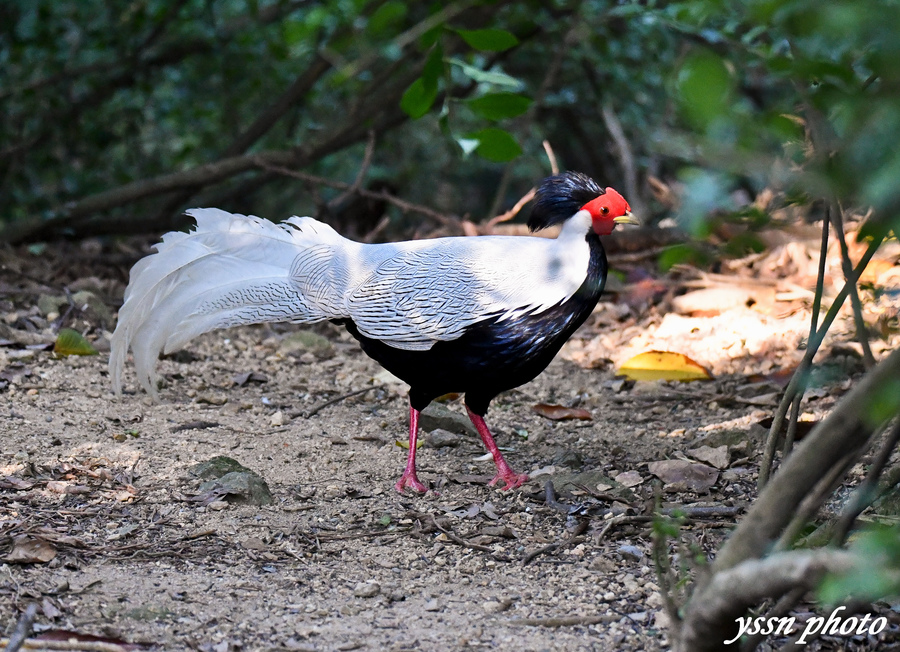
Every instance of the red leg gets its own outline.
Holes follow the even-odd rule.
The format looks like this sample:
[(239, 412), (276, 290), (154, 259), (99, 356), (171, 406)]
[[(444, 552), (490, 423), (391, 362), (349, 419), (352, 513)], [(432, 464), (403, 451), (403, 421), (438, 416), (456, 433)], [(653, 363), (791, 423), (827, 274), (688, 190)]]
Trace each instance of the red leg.
[(401, 477), (395, 485), (395, 489), (399, 492), (403, 492), (405, 488), (409, 487), (416, 491), (424, 493), (428, 491), (427, 487), (418, 480), (416, 473), (416, 461), (415, 463), (418, 434), (418, 425), (419, 411), (413, 408), (410, 403), (409, 430), (409, 447), (408, 460), (404, 471)]
[(482, 416), (475, 414), (466, 406), (469, 417), (479, 433), (486, 448), (492, 455), (498, 471), (497, 475), (490, 481), (489, 486), (493, 486), (502, 480), (506, 483), (505, 490), (509, 490), (520, 486), (530, 478), (525, 474), (517, 474), (511, 469), (503, 457), (492, 436)]

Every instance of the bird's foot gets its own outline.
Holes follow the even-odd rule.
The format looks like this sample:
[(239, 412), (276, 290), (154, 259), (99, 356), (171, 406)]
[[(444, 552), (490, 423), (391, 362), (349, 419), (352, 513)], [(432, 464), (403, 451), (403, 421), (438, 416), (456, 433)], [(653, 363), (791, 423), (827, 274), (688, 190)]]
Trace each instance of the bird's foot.
[(425, 493), (429, 490), (416, 476), (415, 472), (404, 472), (401, 477), (395, 485), (395, 489), (400, 493), (403, 493), (406, 488), (410, 488), (419, 493)]
[(529, 476), (526, 474), (518, 474), (508, 468), (506, 471), (501, 471), (487, 484), (492, 487), (495, 486), (498, 482), (502, 481), (506, 483), (502, 489), (506, 491), (519, 487), (529, 480)]

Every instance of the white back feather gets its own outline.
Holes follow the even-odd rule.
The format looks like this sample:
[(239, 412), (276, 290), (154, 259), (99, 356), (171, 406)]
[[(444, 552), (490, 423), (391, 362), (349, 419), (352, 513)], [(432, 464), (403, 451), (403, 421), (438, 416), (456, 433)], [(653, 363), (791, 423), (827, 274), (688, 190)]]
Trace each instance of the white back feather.
[(584, 281), (591, 253), (585, 239), (591, 216), (583, 210), (567, 221), (558, 239), (495, 236), (446, 238), (374, 245), (351, 242), (315, 219), (293, 217), (281, 226), (253, 216), (234, 215), (217, 209), (195, 209), (187, 212), (198, 221), (195, 232), (166, 234), (154, 253), (134, 265), (112, 344), (110, 371), (114, 389), (119, 394), (127, 349), (133, 350), (138, 382), (155, 397), (155, 363), (160, 351), (171, 352), (203, 332), (236, 325), (277, 321), (308, 322), (346, 318), (352, 319), (362, 334), (403, 350), (427, 350), (436, 342), (457, 339), (471, 325), (489, 318), (505, 319), (530, 312), (539, 313), (571, 297)]

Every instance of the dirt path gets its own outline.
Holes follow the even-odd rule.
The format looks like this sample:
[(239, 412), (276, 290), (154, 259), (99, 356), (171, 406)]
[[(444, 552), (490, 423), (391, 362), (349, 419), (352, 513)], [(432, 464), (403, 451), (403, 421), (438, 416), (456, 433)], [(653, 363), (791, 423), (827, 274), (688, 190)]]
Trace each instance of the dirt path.
[[(462, 430), (463, 410), (458, 400), (443, 406), (457, 414), (429, 424), (420, 456), (420, 478), (437, 491), (423, 496), (397, 494), (392, 488), (405, 463), (406, 391), (363, 354), (347, 334), (329, 326), (297, 336), (297, 326), (252, 327), (204, 336), (158, 366), (167, 382), (158, 405), (135, 389), (129, 368), (124, 398), (112, 396), (106, 368), (111, 308), (122, 291), (122, 267), (141, 253), (102, 251), (89, 242), (45, 257), (0, 251), (0, 268), (21, 275), (21, 285), (2, 287), (0, 334), (0, 639), (10, 634), (29, 603), (38, 605), (34, 633), (57, 629), (174, 650), (588, 650), (665, 650), (665, 616), (651, 557), (650, 518), (657, 491), (664, 507), (711, 507), (713, 513), (682, 525), (683, 540), (711, 554), (755, 492), (759, 420), (771, 413), (785, 369), (795, 365), (808, 318), (801, 305), (779, 320), (740, 306), (715, 323), (606, 302), (564, 352), (589, 370), (560, 357), (534, 382), (497, 398), (486, 419), (513, 467), (535, 476), (522, 490), (507, 493), (485, 486), (494, 471), (477, 437)], [(712, 365), (717, 381), (691, 384), (627, 383), (614, 379), (608, 359), (624, 356), (627, 349), (674, 348)], [(72, 312), (66, 324), (90, 333), (101, 355), (62, 358), (25, 344), (45, 342), (55, 306), (42, 295), (60, 287), (79, 290), (79, 284), (107, 300)], [(233, 458), (264, 478), (275, 500), (267, 506), (239, 504), (202, 488), (191, 468), (221, 454)], [(686, 458), (702, 443), (724, 455), (709, 487), (662, 486), (647, 466), (660, 460)], [(815, 421), (827, 412), (861, 368), (847, 344), (824, 356), (833, 384), (809, 392), (802, 418)], [(552, 421), (531, 410), (538, 403), (584, 408), (594, 417), (589, 421)], [(310, 419), (303, 414), (336, 397), (368, 389), (323, 408)], [(834, 328), (837, 340), (852, 340), (852, 327)], [(548, 479), (559, 495), (547, 500)], [(97, 272), (98, 260), (115, 269)]]
[[(661, 601), (655, 587), (646, 525), (624, 525), (600, 534), (611, 502), (596, 497), (596, 484), (559, 499), (571, 515), (545, 505), (543, 476), (519, 492), (508, 493), (483, 486), (493, 469), (476, 438), (457, 435), (454, 446), (421, 450), (421, 477), (440, 491), (423, 497), (396, 494), (392, 488), (406, 455), (394, 442), (405, 439), (406, 407), (398, 386), (375, 390), (336, 403), (309, 419), (291, 415), (339, 394), (385, 380), (376, 365), (338, 337), (332, 353), (286, 352), (287, 330), (258, 327), (203, 338), (182, 361), (164, 360), (160, 369), (170, 380), (159, 405), (132, 390), (120, 402), (110, 394), (104, 356), (58, 359), (43, 351), (24, 358), (32, 375), (20, 379), (0, 401), (4, 433), (0, 475), (33, 479), (34, 488), (0, 493), (1, 522), (21, 533), (45, 527), (59, 554), (47, 564), (0, 565), (0, 596), (8, 632), (25, 602), (40, 601), (37, 631), (51, 627), (157, 644), (165, 649), (237, 650), (464, 649), (572, 650), (587, 649), (653, 650), (663, 645)], [(682, 427), (694, 433), (705, 421), (681, 402), (618, 402), (606, 385), (612, 376), (558, 360), (534, 383), (497, 399), (488, 418), (515, 469), (590, 472), (610, 478), (672, 451), (672, 438), (659, 436)], [(262, 475), (273, 492), (275, 504), (263, 507), (189, 501), (200, 483), (188, 473), (196, 463), (224, 453)], [(537, 401), (587, 407), (595, 420), (552, 422), (529, 409)], [(567, 547), (522, 563), (527, 554), (567, 539), (583, 518), (590, 526)], [(235, 386), (232, 377), (253, 370), (268, 380)], [(639, 512), (644, 487), (638, 486), (629, 513)]]

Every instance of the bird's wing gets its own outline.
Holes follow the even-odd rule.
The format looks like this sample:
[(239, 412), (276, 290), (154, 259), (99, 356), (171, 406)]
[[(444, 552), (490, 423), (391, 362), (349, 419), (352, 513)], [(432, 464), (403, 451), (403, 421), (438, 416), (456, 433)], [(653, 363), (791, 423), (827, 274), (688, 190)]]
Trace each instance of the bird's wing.
[(347, 295), (346, 310), (362, 334), (401, 349), (428, 350), (435, 342), (458, 339), (470, 325), (492, 318), (505, 319), (531, 312), (539, 312), (558, 304), (573, 295), (584, 281), (588, 265), (589, 251), (563, 252), (553, 239), (497, 236), (473, 238), (452, 238), (412, 243), (384, 260)]

